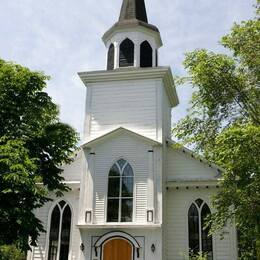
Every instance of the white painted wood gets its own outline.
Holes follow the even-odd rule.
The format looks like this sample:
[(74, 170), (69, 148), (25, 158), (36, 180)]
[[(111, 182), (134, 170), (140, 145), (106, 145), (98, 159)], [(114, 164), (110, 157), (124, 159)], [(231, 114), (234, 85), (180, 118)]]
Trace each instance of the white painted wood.
[(90, 125), (90, 133), (86, 134), (86, 137), (90, 137), (90, 139), (96, 138), (118, 127), (123, 127), (148, 137), (156, 140), (156, 88), (154, 80), (147, 81), (139, 80), (140, 81), (115, 82), (95, 84), (92, 88), (92, 96), (91, 117), (90, 122), (85, 123)]
[(82, 167), (82, 153), (83, 152), (79, 151), (75, 154), (74, 160), (70, 165), (66, 165), (62, 166), (63, 171), (62, 175), (65, 179), (65, 181), (80, 181), (81, 177)]
[(155, 197), (154, 180), (154, 153), (153, 148), (152, 146), (148, 152), (148, 173), (147, 186), (147, 190), (149, 195), (147, 199), (147, 210), (149, 210), (153, 212), (153, 222), (155, 222), (155, 216), (154, 211), (155, 207), (154, 202)]
[(167, 180), (203, 180), (211, 180), (209, 179), (216, 180), (218, 176), (219, 178), (219, 174), (216, 169), (213, 168), (203, 162), (200, 162), (200, 160), (195, 158), (192, 158), (190, 154), (184, 153), (182, 151), (176, 150), (170, 147), (168, 147), (167, 152), (166, 166), (167, 172)]
[(133, 42), (135, 47), (134, 50), (134, 67), (139, 68), (140, 66), (140, 46), (144, 41), (148, 41), (153, 51), (153, 67), (155, 67), (156, 63), (156, 49), (160, 48), (160, 44), (157, 40), (157, 34), (153, 35), (133, 30), (134, 31), (130, 31), (118, 32), (111, 37), (106, 40), (105, 44), (108, 52), (111, 43), (114, 43), (115, 49), (115, 57), (114, 68), (117, 69), (119, 68), (119, 63), (120, 45), (124, 40), (128, 38), (129, 39)]
[[(189, 188), (188, 190), (184, 188), (178, 190), (174, 189), (169, 189), (167, 193), (167, 221), (166, 232), (167, 236), (166, 243), (167, 243), (166, 248), (166, 260), (184, 260), (183, 254), (188, 256), (188, 210), (192, 202), (199, 198), (203, 199), (209, 206), (211, 205), (210, 201), (210, 197), (218, 191), (214, 188), (207, 189), (203, 188), (198, 189), (194, 188)], [(228, 227), (225, 231), (225, 235), (223, 240), (221, 240), (219, 235), (213, 235), (213, 256), (215, 260), (236, 260), (236, 253), (234, 250), (234, 241), (236, 240), (235, 235), (233, 231), (233, 227)]]
[[(85, 195), (86, 199), (86, 203), (85, 205), (81, 205), (82, 208), (86, 207), (86, 211), (90, 211), (92, 216), (93, 214), (94, 195), (94, 191), (95, 173), (95, 153), (93, 153), (89, 152), (87, 156), (88, 164), (87, 175), (87, 179), (85, 184), (86, 186), (86, 191)], [(93, 221), (93, 216), (91, 218)]]
[[(38, 240), (38, 246), (33, 248), (33, 249), (29, 256), (31, 260), (48, 260), (48, 248), (49, 230), (51, 214), (53, 208), (60, 199), (52, 196), (54, 202), (49, 202), (35, 212), (36, 216), (43, 222), (44, 227), (47, 232), (41, 234)], [(78, 220), (78, 209), (79, 193), (78, 189), (76, 189), (66, 194), (66, 198), (61, 198), (69, 203), (72, 210), (72, 221), (71, 238), (71, 242), (69, 256), (69, 260), (74, 260), (78, 259), (78, 252), (79, 240), (80, 236), (79, 231), (76, 227), (76, 224)]]
[(148, 169), (149, 163), (149, 157), (148, 152), (151, 148), (150, 144), (147, 143), (125, 133), (106, 141), (93, 148), (95, 152), (95, 189), (95, 216), (96, 224), (104, 224), (106, 221), (106, 203), (108, 175), (110, 169), (114, 162), (123, 157), (132, 166), (134, 173), (135, 184), (134, 217), (134, 221), (141, 224), (146, 223), (147, 199), (148, 177), (149, 173)]

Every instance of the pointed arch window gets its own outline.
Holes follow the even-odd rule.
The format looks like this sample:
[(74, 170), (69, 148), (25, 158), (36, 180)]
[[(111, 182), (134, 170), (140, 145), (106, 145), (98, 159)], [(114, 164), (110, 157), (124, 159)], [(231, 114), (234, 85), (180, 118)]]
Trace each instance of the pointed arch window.
[(107, 61), (107, 70), (113, 70), (114, 68), (114, 50), (115, 52), (114, 44), (112, 43), (109, 48), (108, 52)]
[(109, 173), (108, 182), (107, 210), (107, 222), (132, 222), (133, 210), (133, 200), (134, 180), (134, 176), (132, 168), (128, 162), (122, 159), (118, 160), (111, 168)]
[(209, 235), (210, 227), (205, 228), (206, 221), (206, 217), (211, 213), (209, 208), (207, 204), (201, 199), (197, 199), (189, 208), (188, 217), (189, 239), (189, 246), (190, 252), (197, 254), (197, 253), (202, 252), (207, 253), (208, 255), (208, 260), (212, 260), (213, 258), (213, 252), (212, 237), (213, 236)]
[(152, 67), (153, 63), (153, 50), (151, 46), (148, 41), (143, 41), (140, 47), (140, 67)]
[(68, 259), (69, 253), (70, 240), (71, 224), (71, 210), (69, 206), (66, 202), (62, 200), (55, 206), (52, 212), (51, 217), (51, 221), (49, 235), (49, 241), (48, 260), (64, 260)]
[(120, 44), (120, 55), (119, 66), (122, 67), (126, 67), (133, 66), (134, 64), (134, 44), (131, 40), (127, 38)]

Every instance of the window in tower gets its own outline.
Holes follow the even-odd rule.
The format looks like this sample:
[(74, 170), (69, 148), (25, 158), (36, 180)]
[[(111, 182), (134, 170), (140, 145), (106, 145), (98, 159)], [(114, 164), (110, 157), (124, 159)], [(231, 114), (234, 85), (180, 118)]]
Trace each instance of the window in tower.
[(111, 44), (108, 51), (107, 62), (107, 70), (113, 70), (114, 68), (114, 49), (115, 51), (114, 46), (114, 44)]
[(134, 64), (134, 44), (131, 40), (127, 38), (120, 44), (120, 55), (119, 66), (122, 67), (126, 67), (133, 66)]
[(153, 50), (151, 46), (148, 41), (145, 41), (141, 44), (140, 49), (140, 67), (152, 67), (153, 63)]
[(132, 222), (133, 208), (133, 198), (134, 180), (134, 176), (132, 168), (128, 162), (123, 159), (120, 159), (111, 167), (108, 178), (108, 188), (107, 211), (107, 222)]

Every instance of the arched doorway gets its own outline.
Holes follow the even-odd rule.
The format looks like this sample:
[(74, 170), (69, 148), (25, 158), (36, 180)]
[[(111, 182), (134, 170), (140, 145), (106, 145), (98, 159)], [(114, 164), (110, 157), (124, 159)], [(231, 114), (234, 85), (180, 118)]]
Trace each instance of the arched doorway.
[(107, 241), (103, 246), (103, 256), (102, 260), (133, 260), (133, 248), (132, 244), (128, 241), (124, 239), (120, 238), (114, 238), (112, 239)]

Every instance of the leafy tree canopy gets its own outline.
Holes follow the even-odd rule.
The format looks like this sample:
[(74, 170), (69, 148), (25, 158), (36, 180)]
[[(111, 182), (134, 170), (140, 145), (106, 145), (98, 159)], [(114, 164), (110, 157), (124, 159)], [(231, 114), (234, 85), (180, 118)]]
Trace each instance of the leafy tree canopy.
[(29, 248), (28, 239), (30, 237), (30, 244), (35, 245), (39, 233), (44, 231), (42, 224), (35, 216), (33, 211), (49, 201), (48, 192), (53, 192), (59, 195), (68, 190), (63, 181), (61, 165), (72, 161), (72, 155), (75, 150), (78, 139), (77, 133), (70, 126), (60, 122), (58, 116), (58, 107), (53, 102), (46, 92), (43, 91), (49, 78), (42, 73), (38, 72), (33, 72), (26, 68), (0, 59), (0, 206), (0, 244), (11, 244), (15, 243), (24, 250)]
[(186, 54), (184, 65), (190, 75), (183, 80), (192, 84), (194, 90), (188, 115), (175, 126), (174, 131), (175, 136), (184, 143), (193, 146), (201, 154), (220, 165), (227, 170), (223, 174), (224, 180), (222, 184), (222, 189), (213, 200), (217, 212), (211, 216), (212, 231), (220, 230), (228, 221), (235, 221), (239, 231), (241, 259), (256, 259), (256, 245), (260, 239), (260, 232), (259, 228), (260, 222), (260, 177), (260, 103), (260, 22), (259, 17), (260, 1), (258, 0), (256, 6), (256, 18), (234, 25), (230, 33), (222, 38), (221, 43), (229, 51), (230, 55), (216, 53), (201, 49)]

